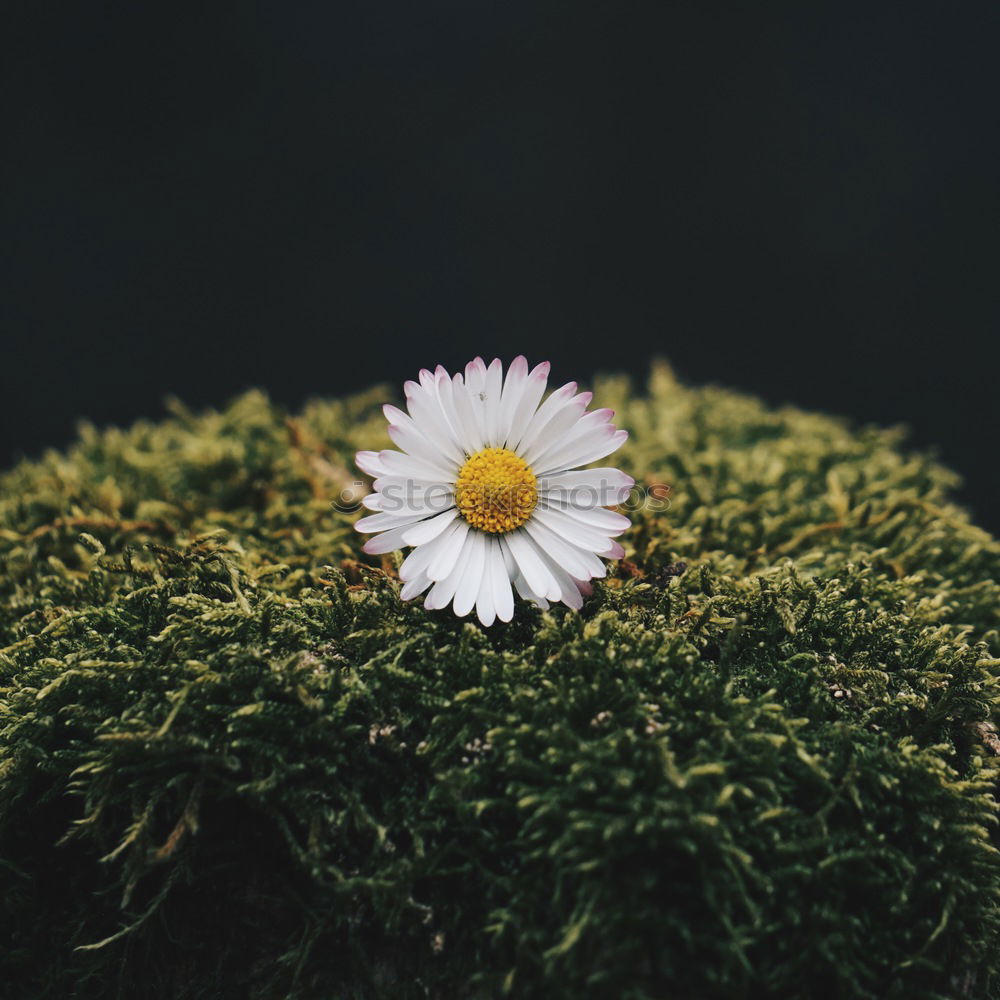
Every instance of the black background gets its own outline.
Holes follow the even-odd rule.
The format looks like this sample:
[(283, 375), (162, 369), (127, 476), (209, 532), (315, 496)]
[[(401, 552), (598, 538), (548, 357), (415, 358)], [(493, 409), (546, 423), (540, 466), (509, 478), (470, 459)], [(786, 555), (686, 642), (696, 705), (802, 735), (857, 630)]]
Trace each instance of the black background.
[(998, 4), (753, 4), (419, 0), (203, 4), (185, 7), (128, 4), (9, 4), (3, 64), (4, 135), (0, 385), (0, 448), (4, 461), (69, 441), (78, 416), (109, 424), (160, 414), (168, 392), (194, 405), (217, 405), (246, 386), (261, 385), (284, 404), (410, 378), (423, 365), (459, 366), (475, 354), (552, 359), (554, 379), (585, 379), (597, 370), (624, 370), (641, 377), (652, 355), (667, 356), (686, 379), (739, 386), (768, 398), (882, 423), (905, 422), (968, 480), (963, 496), (983, 523), (998, 529), (996, 435), (998, 335)]

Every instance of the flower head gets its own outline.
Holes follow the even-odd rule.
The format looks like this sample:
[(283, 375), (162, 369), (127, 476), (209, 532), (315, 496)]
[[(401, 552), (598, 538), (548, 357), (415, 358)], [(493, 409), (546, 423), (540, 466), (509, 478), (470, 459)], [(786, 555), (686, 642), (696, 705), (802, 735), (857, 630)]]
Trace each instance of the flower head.
[(370, 555), (413, 547), (399, 569), (404, 600), (427, 592), (424, 603), (429, 610), (451, 606), (463, 618), (474, 609), (483, 625), (513, 618), (514, 591), (544, 609), (557, 601), (579, 610), (592, 578), (605, 576), (604, 558), (621, 558), (624, 549), (612, 539), (629, 527), (628, 518), (607, 508), (625, 500), (635, 481), (614, 468), (580, 469), (616, 450), (628, 435), (611, 424), (612, 410), (586, 411), (592, 397), (571, 381), (545, 398), (549, 363), (530, 369), (524, 357), (517, 357), (505, 374), (498, 358), (488, 366), (479, 357), (453, 377), (443, 368), (421, 371), (418, 382), (406, 382), (407, 412), (387, 404), (384, 410), (396, 450), (358, 452), (357, 465), (374, 479), (374, 491), (362, 501), (374, 514), (356, 522), (358, 531), (376, 534), (363, 547)]

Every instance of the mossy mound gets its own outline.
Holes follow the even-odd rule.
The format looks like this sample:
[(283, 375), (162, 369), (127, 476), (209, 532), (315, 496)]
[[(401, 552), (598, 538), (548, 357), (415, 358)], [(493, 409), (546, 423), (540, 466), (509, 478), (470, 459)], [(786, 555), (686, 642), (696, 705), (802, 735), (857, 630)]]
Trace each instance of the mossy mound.
[(642, 396), (620, 379), (598, 382), (596, 396), (633, 435), (615, 461), (643, 482), (672, 484), (670, 510), (639, 510), (623, 541), (629, 551), (578, 614), (519, 606), (514, 622), (489, 629), (399, 601), (393, 563), (359, 563), (360, 538), (329, 502), (351, 483), (354, 450), (384, 446), (383, 391), (311, 406), (294, 418), (252, 393), (220, 412), (103, 433), (84, 427), (78, 444), (0, 478), (0, 993), (13, 1000), (79, 998), (611, 998), (615, 999), (997, 997), (1000, 881), (996, 812), (1000, 546), (946, 499), (954, 477), (924, 456), (903, 454), (897, 436), (711, 389), (684, 389), (661, 367)]

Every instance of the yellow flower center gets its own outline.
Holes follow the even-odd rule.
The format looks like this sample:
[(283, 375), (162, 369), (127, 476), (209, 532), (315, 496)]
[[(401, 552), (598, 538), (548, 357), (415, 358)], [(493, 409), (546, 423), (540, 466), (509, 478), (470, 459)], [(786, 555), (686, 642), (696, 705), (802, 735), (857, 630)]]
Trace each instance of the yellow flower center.
[(472, 526), (491, 533), (504, 533), (516, 529), (527, 521), (537, 502), (536, 477), (526, 462), (513, 452), (505, 448), (489, 447), (471, 456), (461, 468), (456, 483), (456, 503), (461, 514)]

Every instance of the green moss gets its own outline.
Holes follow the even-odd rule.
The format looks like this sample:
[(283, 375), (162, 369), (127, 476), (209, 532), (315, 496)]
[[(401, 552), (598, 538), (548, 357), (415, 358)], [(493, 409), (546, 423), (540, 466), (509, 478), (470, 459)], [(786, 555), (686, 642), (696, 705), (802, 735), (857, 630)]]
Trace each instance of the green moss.
[(312, 405), (294, 419), (253, 392), (219, 413), (195, 416), (178, 407), (170, 421), (103, 433), (85, 427), (71, 450), (23, 465), (0, 478), (0, 975), (10, 998), (526, 998), (943, 998), (999, 996), (1000, 876), (996, 814), (1000, 546), (947, 500), (955, 478), (926, 457), (901, 452), (899, 437), (713, 389), (688, 390), (661, 367), (642, 396), (621, 380), (600, 381), (595, 396), (633, 433), (618, 462), (641, 481), (672, 484), (671, 509), (636, 511), (624, 561), (578, 614), (520, 607), (513, 623), (488, 629), (399, 601), (393, 565), (358, 563), (359, 537), (329, 502), (353, 482), (352, 452), (387, 444), (379, 408), (386, 391)]

